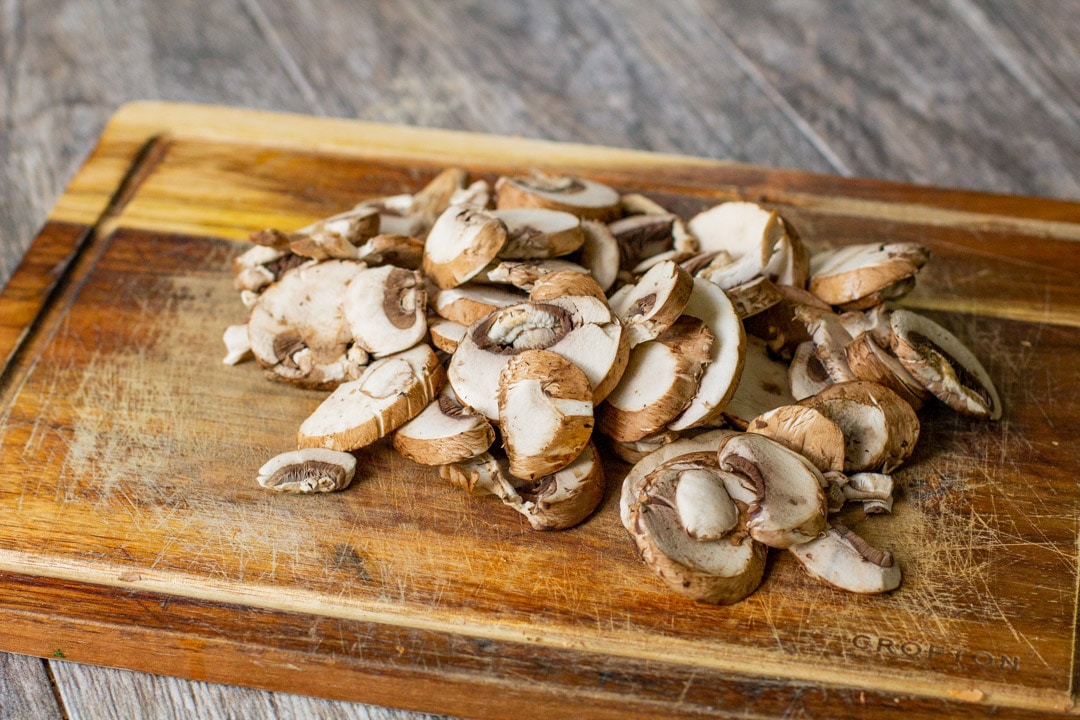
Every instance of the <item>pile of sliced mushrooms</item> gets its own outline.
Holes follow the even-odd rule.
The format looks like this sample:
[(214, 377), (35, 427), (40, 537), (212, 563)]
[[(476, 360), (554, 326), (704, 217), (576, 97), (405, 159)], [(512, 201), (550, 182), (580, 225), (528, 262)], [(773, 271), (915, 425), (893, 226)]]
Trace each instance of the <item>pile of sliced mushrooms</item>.
[(900, 585), (900, 570), (888, 551), (874, 547), (834, 518), (846, 504), (859, 504), (867, 515), (892, 511), (892, 473), (912, 454), (921, 428), (915, 411), (935, 398), (964, 415), (998, 419), (1002, 408), (993, 383), (979, 361), (952, 333), (926, 317), (889, 304), (909, 291), (930, 254), (914, 243), (871, 243), (809, 253), (796, 231), (778, 212), (751, 202), (727, 201), (684, 220), (641, 194), (625, 194), (588, 179), (540, 174), (470, 182), (465, 170), (447, 169), (416, 193), (374, 199), (293, 232), (262, 230), (233, 266), (249, 319), (225, 331), (228, 365), (252, 356), (270, 379), (332, 393), (298, 428), (297, 450), (274, 457), (259, 470), (258, 483), (278, 492), (328, 492), (348, 487), (357, 469), (356, 451), (388, 436), (400, 455), (438, 469), (441, 477), (473, 494), (494, 496), (543, 531), (570, 528), (590, 516), (604, 495), (604, 464), (593, 438), (632, 467), (621, 488), (620, 517), (645, 564), (675, 592), (701, 602), (732, 604), (752, 593), (761, 581), (768, 547), (790, 551), (813, 578), (855, 593), (884, 593)]

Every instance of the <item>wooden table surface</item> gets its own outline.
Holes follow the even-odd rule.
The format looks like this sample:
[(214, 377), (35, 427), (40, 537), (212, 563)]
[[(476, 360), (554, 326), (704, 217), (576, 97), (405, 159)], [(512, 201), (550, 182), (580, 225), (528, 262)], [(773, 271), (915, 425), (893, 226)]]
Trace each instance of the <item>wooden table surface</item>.
[[(647, 149), (833, 173), (1080, 200), (1080, 6), (1075, 0), (923, 0), (901, 3), (789, 0), (717, 2), (617, 0), (566, 4), (550, 0), (481, 3), (416, 0), (353, 2), (349, 0), (174, 0), (0, 0), (0, 287), (7, 281), (62, 189), (86, 156), (109, 116), (125, 101), (147, 98), (193, 101)], [(417, 718), (413, 713), (0, 654), (0, 718), (316, 717), (321, 718)]]

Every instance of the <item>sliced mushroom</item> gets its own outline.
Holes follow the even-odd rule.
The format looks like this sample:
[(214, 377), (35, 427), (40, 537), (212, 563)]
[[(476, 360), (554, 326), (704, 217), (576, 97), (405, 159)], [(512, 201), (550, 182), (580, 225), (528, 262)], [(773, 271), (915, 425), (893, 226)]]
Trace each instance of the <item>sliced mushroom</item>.
[(432, 307), (439, 316), (465, 326), (471, 325), (496, 310), (518, 304), (526, 300), (522, 293), (506, 289), (468, 283), (457, 287), (438, 291), (433, 298)]
[(620, 269), (630, 271), (645, 259), (671, 249), (673, 241), (672, 230), (675, 216), (671, 214), (664, 215), (632, 215), (610, 223), (609, 228), (616, 239), (620, 250)]
[(439, 473), (442, 478), (474, 495), (482, 496), (493, 495), (499, 498), (507, 505), (521, 513), (523, 502), (505, 467), (505, 462), (500, 463), (499, 459), (489, 452), (485, 452), (472, 458), (440, 466)]
[(306, 494), (337, 491), (346, 488), (353, 480), (357, 464), (356, 458), (350, 453), (320, 448), (307, 448), (280, 454), (269, 460), (259, 469), (257, 481), (261, 487), (277, 492)]
[(845, 455), (845, 444), (843, 432), (832, 420), (811, 407), (796, 405), (785, 405), (768, 412), (748, 423), (747, 432), (764, 435), (805, 457), (823, 473), (832, 471), (839, 472), (843, 470)]
[(482, 208), (486, 208), (490, 205), (492, 197), (492, 189), (490, 185), (486, 180), (480, 179), (463, 188), (456, 190), (450, 198), (450, 205), (469, 205)]
[(481, 272), (502, 248), (506, 241), (506, 228), (502, 221), (487, 211), (469, 206), (451, 206), (436, 220), (426, 238), (423, 260), (424, 271), (440, 288), (445, 289), (456, 287)]
[(841, 428), (845, 439), (845, 472), (879, 471), (889, 473), (898, 466), (913, 452), (920, 430), (919, 420), (913, 409), (892, 390), (866, 380), (833, 384), (812, 397), (804, 399), (800, 403), (814, 408), (828, 417)]
[(418, 238), (401, 235), (379, 234), (369, 239), (356, 249), (356, 259), (363, 261), (370, 266), (383, 265), (391, 265), (411, 270), (416, 270), (422, 268), (422, 262), (424, 242)]
[(862, 538), (841, 524), (835, 523), (819, 538), (790, 548), (791, 552), (812, 577), (832, 587), (860, 594), (878, 594), (898, 588), (901, 580), (901, 572), (890, 553), (873, 548)]
[(776, 212), (749, 202), (727, 202), (700, 213), (689, 221), (688, 228), (698, 239), (702, 252), (714, 252), (721, 253), (706, 267), (694, 274), (707, 279), (725, 289), (745, 283), (762, 273), (782, 238), (786, 236), (786, 229)]
[(363, 270), (350, 281), (345, 291), (344, 311), (353, 339), (377, 359), (409, 348), (421, 341), (427, 333), (426, 314), (426, 294), (420, 278), (416, 272), (388, 265)]
[(449, 208), (455, 196), (465, 188), (468, 180), (468, 173), (461, 168), (451, 167), (441, 171), (429, 181), (427, 185), (413, 195), (409, 210), (409, 214), (422, 217), (429, 228), (439, 216)]
[(463, 406), (450, 387), (446, 386), (435, 400), (415, 417), (404, 424), (393, 434), (392, 446), (405, 457), (425, 465), (443, 465), (473, 458), (488, 450), (495, 438), (493, 428), (485, 417)]
[(847, 477), (847, 481), (842, 487), (842, 493), (846, 501), (861, 502), (865, 513), (870, 514), (892, 512), (894, 484), (891, 476), (887, 474), (862, 472), (864, 473), (854, 473)]
[(428, 320), (428, 329), (432, 343), (438, 349), (451, 354), (456, 350), (469, 326), (432, 315)]
[(605, 486), (605, 479), (602, 462), (591, 441), (568, 466), (516, 489), (523, 502), (521, 508), (533, 528), (539, 530), (562, 530), (579, 524), (596, 509), (603, 497)]
[(680, 264), (692, 256), (687, 253), (672, 249), (652, 256), (644, 259), (631, 269), (630, 274), (638, 279), (654, 266), (663, 262), (669, 261)]
[(655, 339), (641, 344), (631, 351), (628, 365), (619, 383), (598, 410), (598, 426), (603, 433), (614, 440), (622, 442), (635, 441), (656, 433), (687, 408), (698, 391), (701, 377), (709, 360), (715, 338), (706, 325), (696, 318), (683, 316)]
[(799, 305), (794, 308), (796, 318), (805, 323), (807, 331), (811, 336), (817, 357), (831, 382), (843, 382), (855, 380), (856, 376), (848, 364), (847, 359), (846, 348), (852, 339), (838, 315), (830, 311), (821, 311), (807, 305)]
[(235, 365), (252, 356), (251, 345), (246, 324), (228, 326), (224, 332), (223, 339), (227, 353), (222, 362), (227, 365)]
[(787, 383), (792, 396), (797, 400), (802, 400), (813, 396), (830, 386), (833, 382), (816, 351), (814, 343), (810, 341), (806, 341), (797, 347), (788, 369), (787, 378)]
[(414, 198), (413, 194), (400, 194), (365, 200), (356, 206), (355, 210), (368, 209), (373, 209), (377, 211), (379, 216), (379, 232), (383, 234), (407, 236), (420, 238), (426, 235), (434, 221), (434, 217), (426, 217), (423, 213), (413, 212)]
[(624, 442), (609, 440), (608, 444), (612, 451), (618, 458), (627, 463), (634, 464), (656, 450), (676, 440), (680, 437), (679, 433), (666, 429), (654, 435), (645, 437), (638, 441)]
[(372, 363), (357, 380), (341, 384), (299, 427), (297, 442), (299, 447), (319, 447), (347, 451), (364, 447), (393, 431), (420, 413), (434, 398), (445, 381), (445, 374), (433, 350), (425, 343)]
[(494, 210), (493, 214), (505, 223), (507, 230), (507, 242), (499, 252), (499, 257), (505, 259), (548, 259), (571, 253), (579, 249), (584, 241), (580, 218), (571, 213), (541, 208), (527, 207)]
[(772, 256), (762, 271), (764, 276), (769, 278), (777, 284), (791, 286), (801, 289), (805, 287), (809, 276), (810, 257), (809, 252), (792, 226), (781, 218), (780, 221), (786, 231), (778, 243)]
[(278, 280), (291, 269), (311, 262), (309, 258), (297, 255), (286, 249), (261, 244), (257, 244), (234, 259), (232, 264), (235, 277), (235, 285), (238, 290), (257, 293)]
[(1001, 419), (1002, 405), (993, 381), (974, 354), (954, 335), (936, 322), (910, 311), (897, 309), (890, 314), (893, 353), (910, 373), (925, 387), (946, 405), (965, 415)]
[(620, 252), (618, 241), (605, 223), (591, 220), (583, 220), (581, 225), (583, 233), (583, 243), (579, 260), (605, 292), (611, 288), (617, 278), (620, 267)]
[(635, 498), (628, 508), (625, 526), (633, 539), (645, 564), (675, 592), (700, 602), (730, 604), (743, 599), (757, 588), (763, 575), (766, 549), (745, 531), (746, 517), (745, 507), (740, 508), (727, 490), (728, 485), (738, 486), (738, 479), (720, 469), (712, 452), (675, 456), (646, 475)]
[(610, 299), (610, 308), (624, 325), (631, 349), (643, 342), (654, 339), (672, 325), (682, 313), (687, 304), (694, 286), (693, 278), (674, 262), (666, 261), (655, 266), (646, 273), (636, 285), (624, 287)]
[[(626, 215), (672, 215), (672, 213), (658, 203), (643, 195), (635, 193), (623, 194), (621, 201), (623, 210)], [(674, 250), (681, 252), (694, 254), (701, 251), (697, 240), (687, 229), (681, 218), (674, 216), (671, 231)]]
[(770, 354), (764, 341), (755, 337), (747, 337), (745, 345), (745, 360), (736, 390), (723, 409), (723, 416), (735, 427), (745, 429), (751, 420), (779, 406), (793, 404), (795, 400), (788, 388), (788, 364), (774, 357)]
[(815, 538), (826, 526), (827, 504), (823, 489), (826, 483), (820, 472), (802, 456), (766, 436), (752, 433), (739, 433), (723, 439), (718, 450), (719, 467), (740, 476), (742, 491), (753, 494), (754, 499), (749, 508), (748, 530), (755, 539), (771, 547), (786, 548)]
[(549, 350), (527, 350), (512, 357), (501, 370), (498, 387), (498, 409), (500, 426), (511, 472), (516, 477), (532, 481), (555, 472), (566, 466), (580, 454), (589, 441), (594, 423), (593, 414), (592, 389), (583, 371), (562, 356)]
[(505, 260), (490, 264), (485, 270), (474, 278), (474, 281), (511, 285), (527, 292), (532, 290), (538, 280), (548, 275), (563, 272), (575, 272), (582, 275), (588, 275), (587, 269), (571, 261), (557, 259)]
[(917, 411), (931, 395), (910, 373), (898, 359), (880, 346), (870, 333), (863, 332), (853, 338), (845, 350), (848, 364), (856, 378), (878, 383), (892, 389)]
[(914, 243), (868, 243), (840, 248), (815, 254), (811, 259), (811, 276), (808, 284), (809, 290), (829, 304), (850, 309), (863, 309), (880, 303), (885, 299), (900, 297), (913, 286), (913, 278), (929, 257), (929, 252), (923, 247)]
[(529, 294), (530, 301), (537, 302), (571, 296), (583, 296), (592, 297), (607, 303), (606, 295), (600, 285), (588, 274), (583, 274), (572, 270), (555, 272), (541, 276), (536, 281)]
[(784, 298), (780, 294), (772, 280), (764, 276), (759, 276), (747, 282), (725, 290), (740, 318), (745, 319), (758, 314), (782, 302)]
[(502, 177), (495, 183), (496, 205), (499, 209), (536, 207), (569, 212), (581, 218), (608, 222), (618, 217), (621, 211), (619, 193), (604, 184), (581, 178), (536, 173), (526, 177)]
[[(770, 350), (780, 357), (791, 358), (799, 344), (812, 340), (805, 324), (796, 317), (796, 307), (805, 306), (821, 311), (830, 311), (830, 307), (818, 298), (802, 288), (774, 283), (772, 289), (783, 298), (780, 302), (744, 319), (745, 328), (747, 333), (761, 338), (766, 341)], [(804, 310), (799, 314), (805, 316), (808, 311)]]
[(376, 209), (368, 207), (358, 207), (345, 212), (323, 219), (289, 234), (289, 250), (298, 255), (318, 260), (331, 259), (358, 259), (358, 247), (379, 232), (379, 215)]

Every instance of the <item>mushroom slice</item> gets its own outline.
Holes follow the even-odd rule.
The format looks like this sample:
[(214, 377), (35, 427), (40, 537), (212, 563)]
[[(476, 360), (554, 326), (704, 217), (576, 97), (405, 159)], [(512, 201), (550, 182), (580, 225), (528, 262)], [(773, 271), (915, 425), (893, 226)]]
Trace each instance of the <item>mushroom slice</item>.
[(440, 477), (465, 490), (471, 494), (480, 496), (493, 495), (499, 498), (507, 505), (522, 513), (522, 500), (510, 478), (504, 464), (490, 452), (484, 452), (472, 458), (441, 466), (439, 470)]
[(487, 211), (469, 206), (451, 206), (436, 220), (426, 238), (423, 260), (424, 271), (442, 290), (458, 286), (482, 271), (495, 257), (506, 241), (506, 228), (502, 221)]
[(656, 337), (670, 327), (681, 315), (689, 299), (694, 286), (694, 279), (671, 260), (653, 266), (636, 285), (621, 289), (610, 300), (611, 309), (624, 325), (631, 348)]
[(546, 259), (568, 254), (580, 249), (584, 241), (580, 218), (573, 214), (556, 210), (527, 208), (496, 209), (493, 214), (505, 223), (507, 230), (507, 239), (498, 256), (505, 259)]
[(450, 386), (446, 386), (435, 400), (415, 417), (404, 424), (393, 434), (392, 445), (401, 455), (416, 462), (427, 465), (443, 465), (473, 458), (488, 450), (494, 440), (494, 431), (485, 417), (463, 406), (454, 394)]
[(498, 409), (500, 426), (512, 476), (532, 481), (562, 469), (578, 456), (589, 441), (594, 423), (591, 387), (583, 371), (561, 355), (549, 350), (527, 350), (512, 357), (501, 370), (498, 388)]
[(937, 398), (956, 411), (966, 415), (1000, 420), (1002, 412), (1001, 401), (991, 378), (976, 357), (958, 338), (936, 322), (910, 311), (898, 309), (890, 314), (892, 332), (892, 352), (910, 373)]
[(441, 317), (466, 326), (471, 325), (497, 309), (519, 304), (525, 299), (521, 293), (504, 289), (470, 283), (453, 288), (438, 291), (433, 298), (433, 309)]
[(846, 501), (861, 502), (865, 513), (870, 514), (892, 512), (894, 484), (891, 476), (887, 474), (863, 472), (851, 474), (841, 488), (843, 496)]
[(414, 198), (413, 194), (401, 194), (365, 200), (356, 206), (355, 210), (366, 209), (373, 209), (378, 212), (379, 220), (379, 232), (383, 234), (416, 237), (422, 237), (428, 232), (435, 218), (429, 218), (420, 213), (413, 213)]
[(891, 389), (915, 409), (918, 410), (931, 395), (910, 373), (898, 359), (879, 346), (870, 333), (865, 332), (856, 336), (846, 347), (846, 356), (848, 364), (856, 378), (878, 383)]
[(675, 216), (669, 213), (661, 215), (634, 215), (611, 222), (609, 228), (616, 239), (620, 250), (620, 269), (630, 271), (647, 258), (671, 249), (673, 241), (672, 230)]
[(605, 292), (611, 288), (617, 278), (620, 267), (620, 251), (618, 241), (605, 223), (592, 220), (583, 220), (581, 226), (583, 233), (583, 243), (580, 255), (580, 262), (589, 272)]
[(569, 465), (551, 474), (538, 478), (534, 482), (518, 487), (517, 491), (522, 501), (522, 511), (535, 530), (561, 530), (579, 524), (596, 509), (603, 497), (605, 486), (605, 479), (602, 464), (594, 446), (590, 441)]
[(809, 305), (800, 305), (795, 307), (795, 315), (798, 320), (804, 322), (814, 344), (816, 354), (829, 378), (833, 382), (844, 382), (857, 379), (855, 375), (848, 364), (846, 356), (846, 348), (852, 339), (838, 315), (830, 311), (821, 311)]
[(466, 187), (456, 190), (450, 198), (450, 205), (469, 205), (482, 208), (487, 208), (491, 201), (492, 193), (492, 189), (489, 183), (485, 180), (481, 179), (473, 182)]
[[(622, 195), (621, 201), (623, 210), (626, 215), (672, 215), (672, 213), (661, 205), (646, 196), (635, 193)], [(697, 239), (687, 229), (685, 224), (679, 216), (674, 216), (671, 231), (673, 242), (673, 249), (680, 252), (693, 254), (699, 252), (700, 248)]]
[(416, 270), (422, 268), (422, 262), (424, 242), (418, 238), (402, 235), (380, 234), (369, 239), (362, 245), (356, 249), (356, 259), (363, 261), (370, 266), (383, 265), (391, 265), (411, 270)]
[(344, 311), (353, 339), (377, 358), (405, 350), (420, 342), (427, 333), (426, 314), (426, 293), (418, 273), (389, 265), (364, 270), (352, 279), (345, 291)]
[[(869, 243), (844, 247), (815, 254), (810, 262), (809, 290), (829, 304), (837, 306), (849, 306), (848, 309), (861, 309), (878, 303), (886, 297), (898, 297), (911, 288), (909, 282), (930, 257), (926, 248), (914, 243)], [(851, 307), (868, 298), (870, 303), (861, 307)]]
[(776, 289), (776, 285), (768, 277), (760, 276), (747, 282), (725, 290), (741, 319), (745, 319), (758, 314), (782, 302), (783, 298)]
[(816, 352), (812, 341), (806, 341), (797, 347), (788, 369), (787, 382), (794, 400), (802, 400), (813, 396), (830, 386), (833, 382)]
[(468, 329), (467, 325), (448, 320), (437, 316), (433, 316), (428, 319), (428, 329), (432, 343), (440, 350), (452, 354), (457, 348)]
[(773, 254), (763, 270), (763, 274), (779, 285), (785, 285), (800, 288), (804, 288), (808, 280), (810, 259), (809, 252), (792, 226), (779, 218), (786, 231), (777, 245)]
[(307, 448), (279, 454), (265, 463), (258, 471), (257, 483), (264, 488), (277, 492), (307, 494), (337, 491), (346, 488), (353, 480), (357, 464), (356, 458), (350, 453), (320, 448)]
[(294, 268), (310, 262), (309, 258), (297, 255), (286, 249), (260, 244), (256, 244), (233, 260), (232, 267), (235, 276), (234, 284), (237, 289), (243, 291), (258, 292), (280, 279), (285, 273)]
[(420, 413), (434, 398), (445, 381), (445, 374), (433, 350), (426, 344), (420, 344), (410, 349), (372, 363), (357, 380), (341, 384), (299, 427), (297, 442), (299, 447), (319, 447), (347, 451), (364, 447), (393, 431)]
[(878, 594), (898, 588), (901, 580), (901, 572), (890, 553), (876, 549), (851, 530), (835, 522), (820, 538), (790, 548), (791, 552), (811, 576), (829, 586), (854, 593), (867, 594)]
[(745, 344), (745, 359), (735, 392), (723, 408), (723, 415), (733, 426), (745, 429), (751, 420), (779, 406), (793, 404), (795, 400), (788, 388), (788, 364), (770, 355), (764, 341), (755, 337), (747, 337)]
[(441, 171), (435, 176), (419, 191), (414, 194), (409, 209), (410, 214), (422, 217), (429, 227), (452, 203), (455, 196), (467, 186), (468, 174), (463, 168), (451, 167)]
[(845, 437), (845, 453), (844, 472), (877, 470), (888, 473), (900, 465), (913, 452), (920, 430), (919, 420), (913, 409), (893, 391), (881, 385), (864, 380), (833, 384), (815, 395), (799, 402), (820, 411), (839, 426)]
[(623, 461), (632, 464), (636, 463), (654, 451), (676, 440), (680, 437), (679, 433), (665, 429), (654, 435), (645, 437), (637, 441), (624, 442), (609, 440), (609, 446), (614, 454)]
[(839, 472), (843, 470), (845, 455), (845, 445), (843, 433), (832, 420), (811, 407), (796, 405), (785, 405), (768, 412), (748, 423), (747, 432), (764, 435), (802, 455), (823, 473), (832, 471)]
[(497, 393), (499, 377), (503, 367), (513, 356), (526, 350), (549, 349), (565, 357), (584, 371), (593, 389), (594, 405), (604, 399), (618, 381), (626, 366), (629, 353), (622, 327), (611, 313), (605, 302), (594, 297), (574, 296), (520, 304), (496, 310), (470, 327), (451, 359), (448, 372), (451, 384), (462, 402), (485, 414), (490, 419), (498, 421)]
[(555, 272), (538, 277), (529, 294), (530, 301), (537, 302), (571, 296), (586, 296), (595, 298), (604, 302), (608, 301), (603, 289), (590, 275), (571, 270)]
[(827, 484), (820, 472), (802, 456), (766, 436), (753, 433), (739, 433), (723, 439), (718, 450), (720, 469), (739, 475), (743, 491), (753, 494), (754, 500), (749, 507), (748, 530), (755, 539), (771, 547), (786, 548), (815, 538), (826, 526), (827, 504), (822, 488)]
[[(811, 337), (806, 327), (806, 323), (796, 318), (796, 307), (805, 306), (820, 312), (831, 311), (830, 307), (814, 295), (799, 287), (774, 283), (771, 289), (781, 297), (781, 301), (759, 312), (744, 319), (746, 333), (765, 339), (771, 351), (784, 358), (791, 358), (799, 344), (810, 341)], [(804, 316), (809, 312), (804, 309), (800, 314)]]
[(766, 548), (745, 532), (746, 514), (731, 497), (726, 486), (738, 484), (738, 479), (718, 468), (714, 453), (705, 452), (675, 457), (648, 473), (628, 510), (625, 525), (647, 566), (675, 592), (700, 602), (731, 604), (744, 598), (757, 588), (763, 575)]
[(688, 228), (698, 239), (702, 252), (716, 252), (720, 254), (714, 262), (696, 273), (725, 289), (745, 283), (762, 273), (782, 238), (786, 236), (786, 229), (777, 213), (750, 202), (727, 202), (700, 213), (689, 221)]
[(658, 253), (643, 260), (631, 269), (630, 275), (639, 278), (655, 265), (667, 261), (674, 262), (680, 264), (692, 256), (684, 252), (673, 249)]
[(695, 278), (693, 289), (683, 312), (684, 316), (694, 317), (700, 320), (712, 331), (715, 341), (712, 346), (709, 359), (699, 384), (698, 390), (688, 407), (668, 424), (669, 429), (679, 431), (706, 425), (719, 416), (734, 395), (740, 383), (746, 355), (746, 337), (734, 307), (723, 290), (709, 282)]
[(600, 431), (614, 440), (622, 442), (635, 441), (656, 433), (687, 408), (698, 391), (701, 377), (708, 362), (715, 339), (708, 327), (695, 317), (683, 316), (654, 340), (642, 343), (631, 351), (629, 361), (621, 380), (599, 409), (598, 420)]
[(331, 259), (357, 259), (359, 246), (378, 233), (380, 224), (378, 211), (374, 208), (362, 206), (318, 221), (289, 234), (289, 249), (295, 254), (318, 260)]
[(539, 279), (551, 274), (562, 272), (575, 272), (582, 275), (588, 275), (587, 269), (570, 261), (559, 259), (534, 259), (530, 260), (504, 260), (490, 265), (473, 280), (477, 282), (486, 282), (511, 285), (529, 293)]
[(539, 173), (524, 177), (500, 177), (495, 185), (497, 208), (543, 208), (568, 212), (582, 218), (607, 222), (618, 217), (621, 210), (619, 194), (607, 185), (580, 178)]
[(252, 356), (252, 351), (247, 324), (229, 325), (223, 333), (223, 341), (226, 347), (227, 353), (222, 362), (227, 365), (235, 365)]

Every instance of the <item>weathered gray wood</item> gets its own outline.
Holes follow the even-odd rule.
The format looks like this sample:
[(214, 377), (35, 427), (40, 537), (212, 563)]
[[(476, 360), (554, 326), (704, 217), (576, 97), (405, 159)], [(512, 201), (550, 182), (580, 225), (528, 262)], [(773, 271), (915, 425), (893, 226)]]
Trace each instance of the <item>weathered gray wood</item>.
[(0, 653), (0, 720), (28, 720), (32, 718), (43, 720), (60, 720), (62, 716), (58, 702), (52, 691), (45, 664), (42, 660), (25, 656)]

